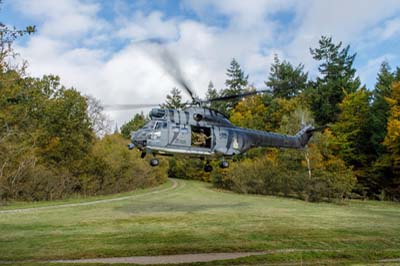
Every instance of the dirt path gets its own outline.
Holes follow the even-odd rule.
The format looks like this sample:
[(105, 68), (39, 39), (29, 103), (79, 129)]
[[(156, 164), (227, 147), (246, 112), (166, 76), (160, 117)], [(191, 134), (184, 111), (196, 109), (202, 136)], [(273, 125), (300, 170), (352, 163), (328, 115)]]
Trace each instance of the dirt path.
[[(235, 259), (249, 256), (258, 255), (264, 255), (272, 252), (237, 252), (235, 253), (214, 253), (192, 254), (173, 255), (155, 256), (144, 256), (126, 257), (104, 258), (87, 259), (69, 260), (64, 260), (52, 261), (50, 262), (69, 263), (110, 263), (108, 264), (117, 263), (133, 263), (146, 265), (147, 264), (174, 264), (183, 263), (206, 262), (220, 260)], [(285, 252), (291, 252), (294, 250), (285, 250)]]
[(172, 179), (168, 179), (172, 181), (172, 186), (167, 188), (153, 191), (146, 193), (135, 195), (126, 196), (122, 197), (107, 199), (91, 201), (78, 203), (71, 203), (56, 205), (37, 207), (8, 210), (0, 210), (0, 214), (7, 213), (18, 213), (34, 211), (53, 209), (72, 207), (85, 206), (98, 204), (103, 203), (107, 203), (116, 201), (120, 201), (128, 199), (137, 198), (150, 195), (152, 194), (156, 194), (172, 190), (177, 188), (178, 184), (177, 180)]
[[(274, 250), (254, 252), (245, 252), (223, 253), (210, 253), (190, 254), (172, 255), (150, 256), (119, 257), (109, 258), (80, 259), (70, 260), (60, 260), (48, 261), (46, 262), (59, 263), (105, 263), (109, 264), (124, 263), (129, 263), (145, 265), (150, 264), (178, 264), (185, 263), (208, 262), (220, 260), (225, 260), (242, 258), (244, 257), (261, 255), (283, 253), (288, 253), (306, 251), (322, 252), (325, 250), (313, 249), (283, 249), (281, 250)], [(394, 259), (387, 259), (376, 261), (378, 263), (392, 263), (400, 262), (400, 258), (396, 258)], [(273, 265), (299, 265), (298, 262), (293, 263), (278, 263)], [(311, 263), (302, 263), (302, 265), (314, 265), (315, 261)], [(370, 265), (376, 265), (372, 260)]]

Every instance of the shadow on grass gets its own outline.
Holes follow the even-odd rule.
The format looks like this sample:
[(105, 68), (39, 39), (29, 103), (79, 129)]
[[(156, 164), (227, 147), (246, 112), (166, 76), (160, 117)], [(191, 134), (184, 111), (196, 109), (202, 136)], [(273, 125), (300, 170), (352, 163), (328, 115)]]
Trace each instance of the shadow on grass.
[(146, 202), (146, 204), (141, 204), (135, 203), (134, 206), (127, 206), (116, 208), (116, 210), (128, 213), (147, 213), (168, 212), (172, 211), (177, 212), (198, 212), (207, 211), (215, 209), (229, 209), (242, 208), (250, 205), (247, 203), (225, 204), (200, 204), (170, 203), (150, 202)]

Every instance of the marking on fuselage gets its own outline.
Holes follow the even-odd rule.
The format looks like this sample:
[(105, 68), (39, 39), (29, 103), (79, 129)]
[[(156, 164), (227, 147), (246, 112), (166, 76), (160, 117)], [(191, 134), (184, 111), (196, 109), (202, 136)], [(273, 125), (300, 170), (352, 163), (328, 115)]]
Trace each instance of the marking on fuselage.
[(213, 150), (216, 146), (216, 137), (215, 130), (214, 126), (211, 127), (212, 133), (212, 137), (213, 143), (212, 148)]
[(185, 111), (186, 120), (186, 124), (189, 124), (189, 112)]
[(228, 136), (226, 148), (227, 150), (228, 151), (232, 143), (233, 134), (235, 134), (230, 130), (228, 130)]
[(169, 114), (171, 122), (174, 123), (175, 123), (174, 112), (173, 110), (169, 110)]
[[(171, 145), (174, 141), (175, 143), (175, 141), (179, 135), (180, 131), (180, 128), (174, 127), (173, 128), (173, 133), (174, 133), (170, 143)], [(174, 129), (178, 129), (179, 130), (175, 132)]]
[(237, 138), (238, 137), (234, 137), (232, 143), (233, 150), (234, 149), (238, 150), (239, 148), (239, 144)]

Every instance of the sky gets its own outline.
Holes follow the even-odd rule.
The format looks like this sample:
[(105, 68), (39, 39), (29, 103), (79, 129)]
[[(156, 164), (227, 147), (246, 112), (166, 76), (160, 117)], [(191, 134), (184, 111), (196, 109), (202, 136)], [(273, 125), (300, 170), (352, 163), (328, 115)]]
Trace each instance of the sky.
[[(363, 84), (372, 90), (380, 64), (385, 60), (394, 68), (400, 65), (400, 0), (252, 0), (116, 0), (112, 1), (82, 0), (3, 0), (0, 12), (0, 22), (22, 28), (28, 25), (36, 25), (37, 31), (34, 35), (21, 38), (16, 42), (15, 49), (29, 63), (28, 74), (37, 77), (47, 74), (59, 75), (64, 86), (76, 88), (84, 94), (94, 96), (104, 104), (158, 104), (164, 102), (166, 96), (173, 87), (179, 87), (159, 59), (160, 46), (170, 51), (179, 63), (186, 78), (199, 97), (204, 97), (210, 80), (218, 90), (224, 88), (227, 69), (233, 57), (237, 60), (245, 73), (249, 75), (249, 83), (260, 89), (266, 89), (264, 84), (275, 54), (295, 65), (302, 63), (310, 78), (318, 76), (318, 62), (312, 58), (309, 49), (316, 48), (321, 35), (332, 36), (334, 43), (343, 42), (343, 46), (350, 45), (350, 53), (357, 53), (354, 65)], [(138, 110), (126, 111), (107, 111), (107, 115), (119, 126), (128, 121)]]

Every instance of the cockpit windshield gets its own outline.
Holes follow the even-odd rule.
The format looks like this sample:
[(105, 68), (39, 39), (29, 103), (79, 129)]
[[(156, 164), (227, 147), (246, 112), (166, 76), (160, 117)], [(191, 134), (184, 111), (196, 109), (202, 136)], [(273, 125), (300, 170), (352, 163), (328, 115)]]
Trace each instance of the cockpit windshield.
[(152, 130), (153, 129), (156, 122), (154, 120), (150, 120), (150, 121), (146, 123), (143, 127), (143, 129), (148, 129)]

